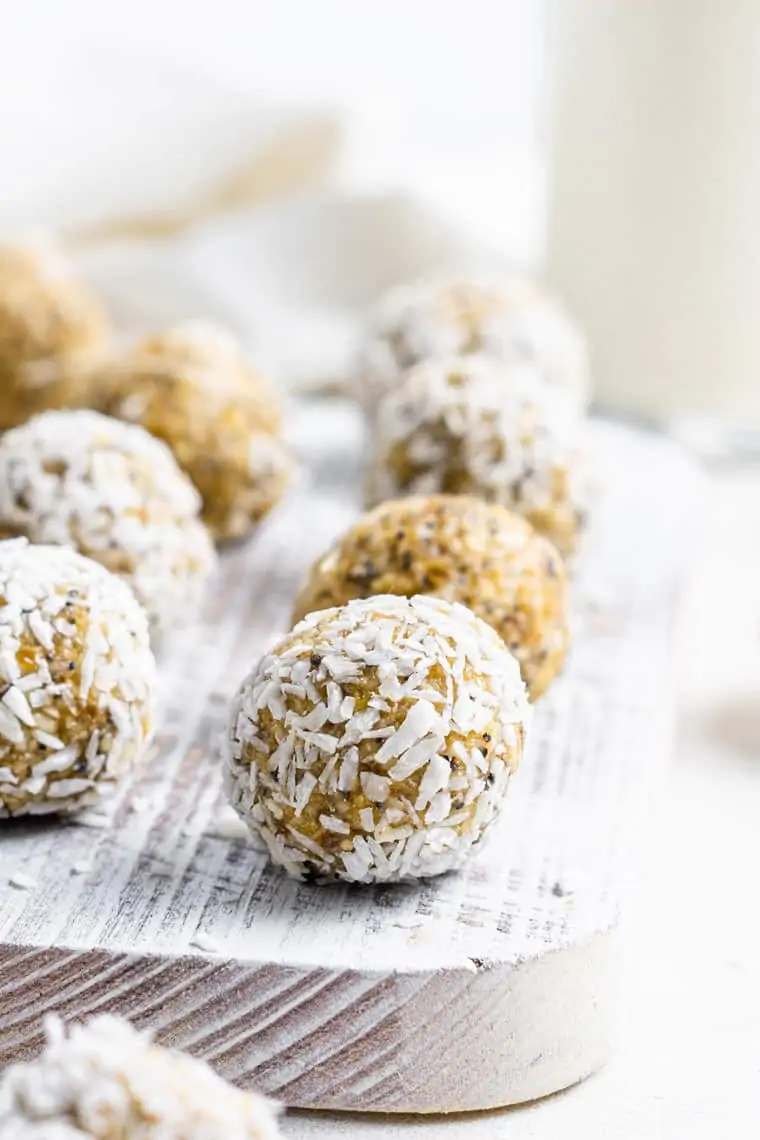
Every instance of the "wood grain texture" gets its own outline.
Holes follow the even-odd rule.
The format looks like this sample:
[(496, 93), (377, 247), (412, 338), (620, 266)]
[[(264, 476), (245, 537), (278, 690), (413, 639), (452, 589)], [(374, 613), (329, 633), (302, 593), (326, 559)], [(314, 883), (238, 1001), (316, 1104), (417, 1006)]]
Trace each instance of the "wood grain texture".
[(223, 1075), (296, 1105), (395, 1112), (434, 1112), (491, 1107), (537, 1097), (577, 1081), (602, 1064), (610, 1049), (615, 971), (615, 924), (642, 829), (649, 784), (669, 746), (669, 629), (676, 585), (688, 551), (695, 495), (694, 474), (677, 453), (661, 442), (608, 426), (596, 432), (605, 489), (597, 525), (576, 582), (577, 637), (568, 672), (538, 708), (530, 750), (487, 848), (462, 873), (415, 885), (319, 888), (286, 880), (229, 823), (220, 792), (218, 745), (229, 697), (252, 659), (285, 623), (293, 594), (310, 559), (353, 517), (361, 446), (352, 412), (338, 404), (301, 409), (294, 429), (315, 481), (303, 484), (253, 543), (225, 554), (222, 580), (200, 623), (177, 642), (164, 664), (163, 712), (155, 753), (103, 814), (63, 823), (12, 821), (3, 826), (0, 892), (0, 1062), (24, 1056), (40, 1045), (40, 1013), (54, 1009), (75, 1018), (108, 1008), (154, 1029), (160, 1040), (209, 1059)]

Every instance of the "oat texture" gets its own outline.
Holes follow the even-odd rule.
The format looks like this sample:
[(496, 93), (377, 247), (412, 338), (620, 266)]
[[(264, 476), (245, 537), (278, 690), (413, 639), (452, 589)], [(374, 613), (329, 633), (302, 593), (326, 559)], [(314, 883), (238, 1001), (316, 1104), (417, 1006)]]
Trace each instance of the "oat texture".
[(414, 595), (428, 594), (465, 605), (495, 628), (519, 662), (522, 675), (533, 701), (542, 695), (562, 668), (569, 643), (567, 578), (562, 560), (553, 545), (522, 518), (497, 504), (489, 504), (469, 496), (436, 495), (387, 501), (362, 517), (315, 563), (294, 607), (294, 622), (308, 613), (378, 594)]

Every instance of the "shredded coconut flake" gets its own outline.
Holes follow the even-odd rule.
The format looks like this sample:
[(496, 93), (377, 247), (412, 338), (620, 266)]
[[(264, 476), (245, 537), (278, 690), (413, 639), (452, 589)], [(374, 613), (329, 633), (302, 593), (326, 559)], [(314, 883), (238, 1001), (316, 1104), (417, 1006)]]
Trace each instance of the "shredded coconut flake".
[[(181, 472), (167, 446), (138, 425), (127, 424), (91, 411), (48, 411), (0, 437), (0, 523), (38, 543), (71, 545), (122, 574), (147, 610), (155, 631), (164, 632), (200, 603), (205, 585), (216, 564), (214, 548), (199, 518), (200, 498), (187, 477)], [(65, 614), (57, 617), (49, 613), (32, 617), (29, 623), (35, 638), (50, 652), (55, 632), (71, 638), (77, 631)], [(94, 681), (97, 658), (95, 648), (82, 659), (80, 674), (81, 694), (86, 695)]]
[(45, 1019), (46, 1045), (41, 1055), (31, 1062), (15, 1064), (5, 1070), (0, 1085), (0, 1134), (12, 1140), (83, 1140), (90, 1136), (99, 1138), (138, 1136), (143, 1140), (205, 1140), (217, 1136), (229, 1140), (278, 1140), (277, 1105), (253, 1093), (240, 1092), (221, 1079), (205, 1063), (157, 1046), (121, 1019), (103, 1014), (84, 1025), (64, 1026), (57, 1017)]
[[(0, 611), (0, 656), (6, 680), (0, 687), (0, 766), (11, 774), (0, 787), (0, 809), (11, 815), (39, 815), (81, 808), (107, 794), (143, 751), (151, 722), (155, 692), (155, 663), (150, 649), (146, 617), (128, 587), (98, 564), (63, 546), (30, 545), (24, 538), (0, 542), (0, 594), (9, 601)], [(55, 615), (63, 611), (69, 615), (59, 641), (49, 642), (47, 632)], [(79, 677), (86, 663), (93, 676), (84, 702)], [(101, 726), (83, 741), (78, 734), (91, 718)], [(14, 771), (29, 772), (21, 784), (13, 775)], [(69, 723), (76, 731), (76, 743), (69, 743)], [(71, 713), (68, 723), (60, 718), (62, 708)], [(53, 681), (51, 669), (61, 679)]]
[[(459, 866), (501, 807), (510, 772), (516, 767), (530, 711), (517, 664), (493, 630), (463, 606), (425, 597), (378, 596), (311, 614), (256, 665), (232, 704), (226, 761), (226, 782), (231, 804), (275, 862), (297, 878), (308, 872), (363, 882), (439, 874)], [(468, 747), (473, 726), (483, 726), (485, 748)], [(343, 720), (347, 684), (351, 685), (350, 719)], [(344, 663), (351, 665), (351, 681), (338, 681)], [(463, 733), (454, 711), (469, 727)], [(459, 795), (453, 795), (453, 780), (458, 781)]]

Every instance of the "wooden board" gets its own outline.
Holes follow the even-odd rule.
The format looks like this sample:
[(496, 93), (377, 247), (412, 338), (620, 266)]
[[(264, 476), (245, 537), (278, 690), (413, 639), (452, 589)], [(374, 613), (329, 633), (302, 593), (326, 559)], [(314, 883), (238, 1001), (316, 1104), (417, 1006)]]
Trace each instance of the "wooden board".
[(508, 806), (485, 849), (464, 872), (416, 885), (323, 888), (291, 882), (266, 864), (231, 819), (220, 791), (218, 743), (231, 693), (252, 659), (287, 621), (290, 602), (308, 562), (355, 514), (361, 446), (359, 423), (349, 407), (336, 403), (300, 407), (293, 431), (312, 474), (250, 545), (225, 554), (222, 581), (199, 624), (182, 637), (164, 663), (163, 710), (155, 754), (104, 813), (67, 823), (4, 821), (0, 847), (0, 1063), (27, 1055), (40, 1045), (40, 1014), (53, 1009), (75, 1018), (108, 1008), (154, 1028), (160, 1040), (209, 1059), (224, 1076), (295, 1105), (386, 1112), (456, 1111), (515, 1103), (566, 1087), (601, 1066), (610, 1051), (616, 974), (614, 929), (642, 826), (650, 780), (669, 749), (671, 702), (668, 660), (670, 619), (694, 520), (696, 476), (681, 455), (662, 441), (605, 424), (594, 431), (605, 493), (576, 584), (576, 642), (569, 670), (538, 708), (528, 758), (511, 788)]

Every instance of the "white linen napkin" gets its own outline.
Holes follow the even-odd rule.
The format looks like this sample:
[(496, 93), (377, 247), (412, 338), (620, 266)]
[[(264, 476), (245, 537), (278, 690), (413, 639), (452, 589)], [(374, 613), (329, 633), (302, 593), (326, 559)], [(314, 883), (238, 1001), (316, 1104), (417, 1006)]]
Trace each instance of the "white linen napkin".
[[(340, 386), (350, 368), (358, 315), (386, 288), (401, 281), (494, 262), (463, 225), (440, 216), (430, 202), (406, 191), (355, 194), (340, 188), (340, 169), (356, 148), (357, 117), (330, 110), (269, 107), (213, 77), (164, 58), (84, 43), (39, 84), (31, 84), (0, 102), (0, 234), (43, 228), (57, 232), (81, 272), (101, 294), (121, 335), (128, 337), (184, 319), (203, 318), (225, 322), (242, 338), (258, 365), (291, 391)], [(515, 178), (516, 202), (504, 202), (505, 218), (513, 212), (515, 233), (525, 232), (520, 220), (521, 178)]]

